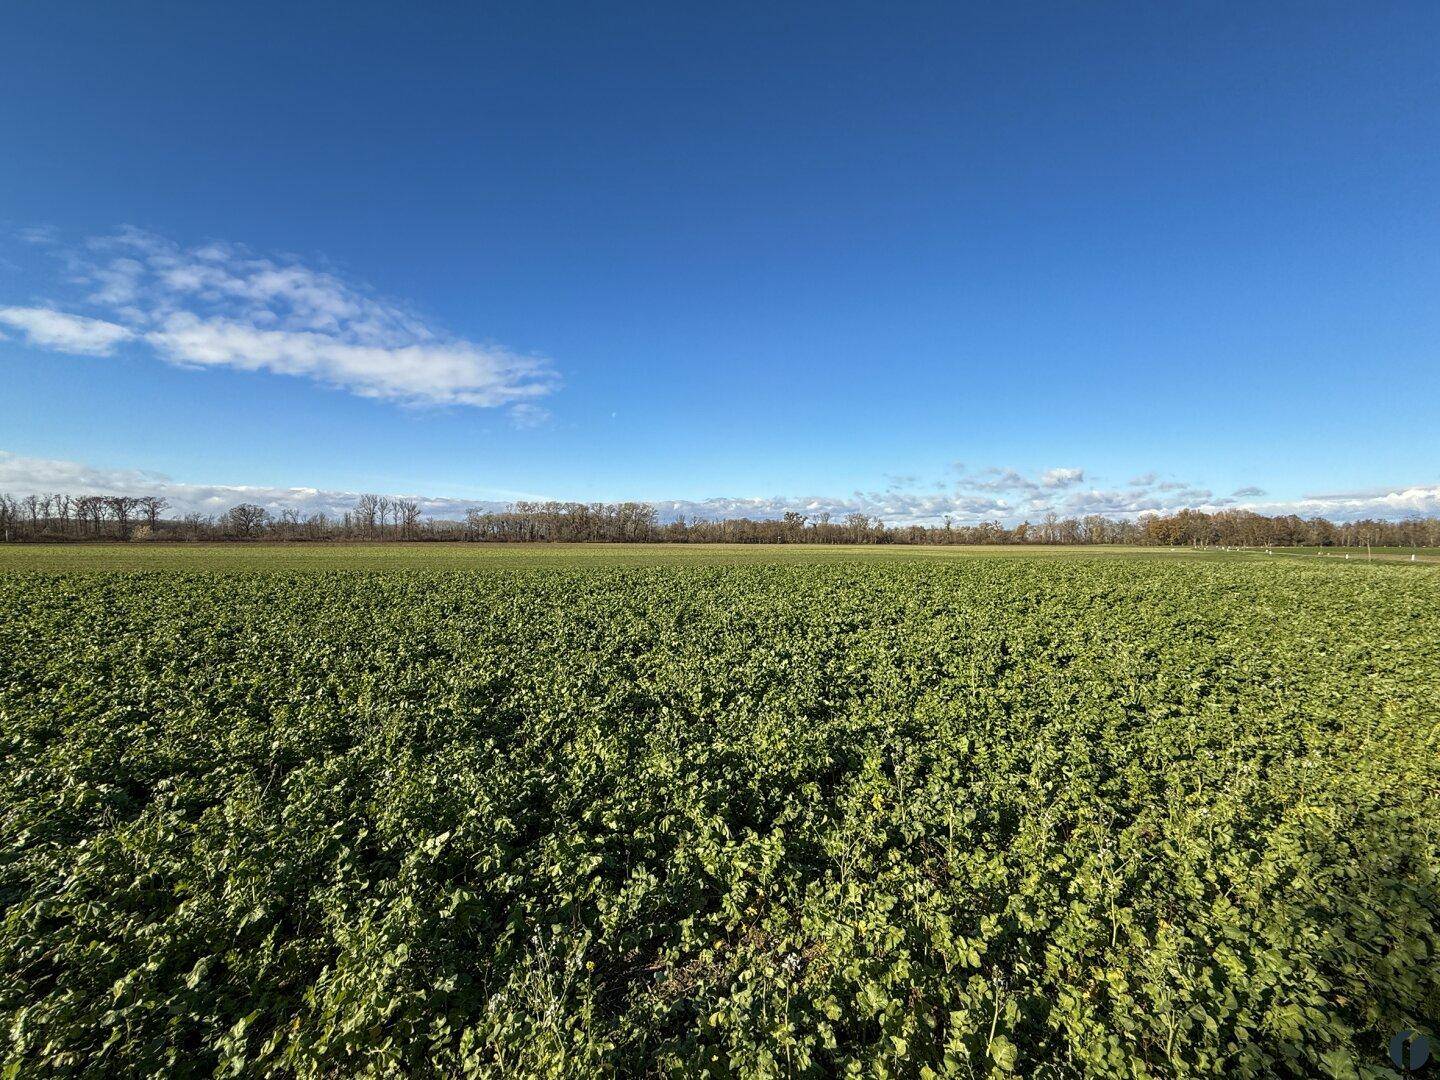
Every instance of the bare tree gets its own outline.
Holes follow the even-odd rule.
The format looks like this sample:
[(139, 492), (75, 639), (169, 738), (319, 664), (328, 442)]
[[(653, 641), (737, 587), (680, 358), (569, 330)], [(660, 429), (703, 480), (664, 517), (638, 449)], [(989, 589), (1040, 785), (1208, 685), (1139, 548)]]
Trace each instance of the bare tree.
[(396, 499), (393, 503), (393, 508), (402, 536), (414, 539), (418, 534), (418, 525), (421, 513), (419, 501), (412, 499)]
[(222, 528), (233, 535), (243, 538), (250, 538), (258, 535), (263, 531), (269, 517), (268, 513), (264, 508), (254, 504), (242, 503), (230, 509), (223, 517), (221, 523)]
[(373, 535), (376, 530), (377, 522), (380, 512), (380, 499), (378, 495), (366, 493), (359, 496), (356, 503), (355, 516), (357, 527), (365, 534)]
[(136, 507), (140, 500), (136, 497), (130, 496), (112, 496), (104, 498), (104, 504), (118, 525), (118, 536), (123, 539), (128, 537), (130, 519)]
[(147, 524), (152, 530), (156, 529), (160, 514), (170, 505), (168, 499), (158, 496), (145, 496), (138, 500), (140, 510), (145, 518)]

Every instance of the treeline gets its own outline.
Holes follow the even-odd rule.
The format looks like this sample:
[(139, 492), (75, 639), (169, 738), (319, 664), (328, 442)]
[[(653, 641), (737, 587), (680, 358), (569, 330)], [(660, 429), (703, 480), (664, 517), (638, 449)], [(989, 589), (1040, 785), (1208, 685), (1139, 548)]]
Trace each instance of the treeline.
[(789, 512), (777, 519), (678, 520), (661, 522), (653, 505), (633, 502), (608, 504), (518, 502), (501, 511), (471, 510), (463, 520), (424, 517), (419, 501), (368, 494), (359, 497), (353, 509), (337, 515), (270, 510), (244, 502), (219, 515), (164, 516), (170, 505), (164, 497), (48, 494), (14, 497), (0, 493), (0, 535), (7, 541), (123, 540), (128, 541), (374, 541), (774, 543), (979, 545), (984, 544), (1097, 544), (1274, 547), (1297, 546), (1440, 546), (1440, 518), (1335, 523), (1321, 517), (1267, 516), (1240, 509), (1210, 513), (1188, 510), (1121, 521), (1098, 515), (1063, 519), (1052, 513), (1039, 522), (1007, 526), (998, 521), (964, 524), (887, 526), (882, 520), (857, 512), (838, 518)]

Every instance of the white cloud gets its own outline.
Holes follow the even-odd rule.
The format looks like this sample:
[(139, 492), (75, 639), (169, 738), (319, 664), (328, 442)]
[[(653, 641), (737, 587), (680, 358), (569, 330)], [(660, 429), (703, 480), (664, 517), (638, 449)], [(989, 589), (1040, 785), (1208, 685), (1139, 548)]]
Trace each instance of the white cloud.
[(1035, 491), (1039, 485), (1013, 469), (1004, 469), (992, 466), (981, 470), (973, 476), (964, 478), (957, 483), (960, 489), (998, 492)]
[(22, 242), (34, 245), (47, 245), (55, 242), (58, 236), (57, 230), (53, 226), (47, 225), (21, 227), (16, 234)]
[(485, 408), (527, 403), (556, 390), (560, 380), (546, 359), (446, 334), (403, 305), (376, 296), (326, 270), (315, 269), (292, 257), (261, 257), (240, 246), (215, 242), (189, 249), (151, 234), (128, 228), (117, 235), (90, 240), (85, 257), (70, 256), (73, 282), (88, 290), (80, 304), (105, 312), (106, 320), (45, 308), (0, 308), (0, 317), (26, 330), (31, 345), (66, 352), (106, 356), (120, 340), (133, 339), (150, 347), (159, 358), (178, 366), (223, 367), (306, 378), (362, 396), (416, 405), (459, 405)]
[(1072, 468), (1058, 467), (1047, 470), (1040, 476), (1040, 487), (1052, 489), (1071, 487), (1084, 481), (1084, 468)]
[(512, 425), (518, 429), (531, 429), (541, 427), (548, 423), (551, 418), (550, 411), (541, 406), (526, 402), (522, 402), (510, 406), (508, 412)]
[(1084, 481), (1085, 469), (1075, 467), (1054, 467), (1043, 471), (1035, 478), (1028, 477), (1016, 470), (991, 466), (971, 475), (962, 477), (957, 484), (958, 489), (999, 492), (1029, 493), (1033, 496), (1046, 491), (1053, 491), (1072, 487)]
[(1269, 515), (1324, 516), (1339, 522), (1369, 517), (1394, 519), (1415, 516), (1440, 516), (1440, 485), (1424, 485), (1354, 494), (1309, 496), (1289, 501), (1247, 501), (1234, 497), (1216, 498), (1211, 490), (1191, 483), (1176, 482), (1142, 487), (1133, 483), (1122, 489), (1042, 489), (1013, 470), (993, 468), (982, 471), (988, 478), (975, 485), (987, 493), (856, 492), (847, 498), (813, 497), (719, 498), (696, 501), (674, 500), (655, 503), (664, 517), (777, 517), (790, 510), (812, 516), (828, 511), (835, 520), (858, 511), (893, 525), (942, 523), (947, 516), (960, 525), (996, 519), (1011, 525), (1023, 520), (1037, 521), (1052, 511), (1061, 517), (1083, 517), (1096, 514), (1119, 519), (1133, 519), (1152, 513), (1171, 513), (1186, 507), (1211, 513), (1242, 508)]
[(1343, 520), (1367, 517), (1401, 518), (1409, 516), (1429, 516), (1440, 515), (1440, 485), (1414, 485), (1402, 488), (1343, 494), (1308, 495), (1292, 502), (1276, 502), (1255, 504), (1255, 509), (1265, 513), (1295, 513), (1303, 515), (1316, 514)]
[(24, 332), (27, 343), (39, 347), (76, 354), (99, 356), (109, 355), (118, 343), (134, 336), (133, 331), (123, 326), (103, 320), (65, 313), (46, 308), (0, 307), (0, 321)]
[(977, 496), (952, 496), (923, 493), (887, 491), (883, 492), (855, 492), (849, 497), (840, 498), (823, 496), (719, 497), (701, 500), (651, 500), (662, 519), (691, 518), (718, 520), (729, 518), (777, 518), (788, 512), (798, 512), (813, 520), (822, 514), (829, 514), (835, 522), (852, 513), (861, 513), (893, 525), (920, 523), (942, 523), (947, 516), (960, 523), (1009, 518), (1015, 509), (1002, 499)]
[[(88, 279), (95, 287), (88, 297), (90, 303), (112, 308), (126, 308), (140, 298), (140, 282), (146, 272), (144, 266), (136, 260), (122, 257), (113, 260), (107, 265), (89, 270)], [(137, 311), (137, 315), (143, 319), (143, 314)]]
[(392, 347), (343, 341), (326, 332), (264, 329), (229, 319), (201, 319), (188, 312), (170, 314), (160, 328), (147, 333), (144, 338), (161, 356), (178, 365), (221, 366), (309, 377), (366, 397), (396, 399), (410, 403), (451, 404), (491, 407), (546, 393), (552, 385), (543, 366), (535, 360), (467, 342), (450, 343), (424, 342)]

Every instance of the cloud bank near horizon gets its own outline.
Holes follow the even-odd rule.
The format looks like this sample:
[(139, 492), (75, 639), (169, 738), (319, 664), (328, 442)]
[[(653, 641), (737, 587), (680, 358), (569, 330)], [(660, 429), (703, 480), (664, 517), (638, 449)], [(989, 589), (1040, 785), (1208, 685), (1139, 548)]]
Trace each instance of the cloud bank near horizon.
[(216, 242), (187, 248), (152, 233), (126, 228), (116, 235), (91, 239), (81, 251), (58, 250), (80, 295), (66, 305), (48, 299), (38, 306), (0, 306), (0, 326), (33, 347), (75, 355), (106, 357), (127, 346), (142, 348), (171, 365), (193, 368), (222, 367), (307, 378), (360, 396), (414, 406), (509, 407), (518, 426), (536, 426), (547, 414), (535, 401), (554, 391), (561, 381), (548, 360), (444, 333), (402, 304), (379, 297), (329, 271), (316, 269), (291, 256), (261, 256), (240, 245)]
[[(952, 490), (924, 492), (891, 487), (883, 491), (855, 491), (846, 496), (719, 497), (700, 500), (650, 499), (663, 522), (679, 519), (776, 518), (795, 511), (813, 519), (825, 513), (836, 519), (858, 512), (892, 525), (942, 524), (948, 517), (958, 525), (997, 520), (1009, 525), (1054, 513), (1061, 518), (1097, 514), (1122, 520), (1187, 508), (1209, 512), (1238, 508), (1271, 515), (1323, 516), (1337, 521), (1440, 515), (1440, 484), (1422, 484), (1360, 492), (1306, 495), (1296, 500), (1263, 500), (1260, 488), (1246, 487), (1221, 498), (1204, 488), (1147, 474), (1115, 489), (1084, 485), (1084, 469), (1065, 467), (1027, 476), (1015, 470), (992, 468), (964, 474)], [(217, 515), (241, 502), (255, 503), (276, 514), (289, 510), (305, 516), (317, 513), (338, 516), (352, 509), (360, 492), (313, 488), (179, 482), (164, 474), (141, 470), (98, 467), (75, 461), (26, 457), (0, 450), (0, 491), (15, 495), (43, 493), (161, 496), (170, 501), (169, 515)], [(468, 510), (502, 510), (510, 500), (483, 500), (419, 495), (413, 492), (384, 492), (418, 500), (426, 517), (462, 519)]]

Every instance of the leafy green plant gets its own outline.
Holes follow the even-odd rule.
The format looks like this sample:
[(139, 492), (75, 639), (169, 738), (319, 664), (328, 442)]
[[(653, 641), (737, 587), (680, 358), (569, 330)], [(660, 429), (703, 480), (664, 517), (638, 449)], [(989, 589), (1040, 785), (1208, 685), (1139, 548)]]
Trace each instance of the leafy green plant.
[(484, 1075), (1251, 1076), (1379, 1076), (1389, 1035), (1440, 1016), (1440, 736), (1440, 577), (1404, 567), (1060, 559), (439, 572), (0, 574), (0, 1055), (10, 1075)]

